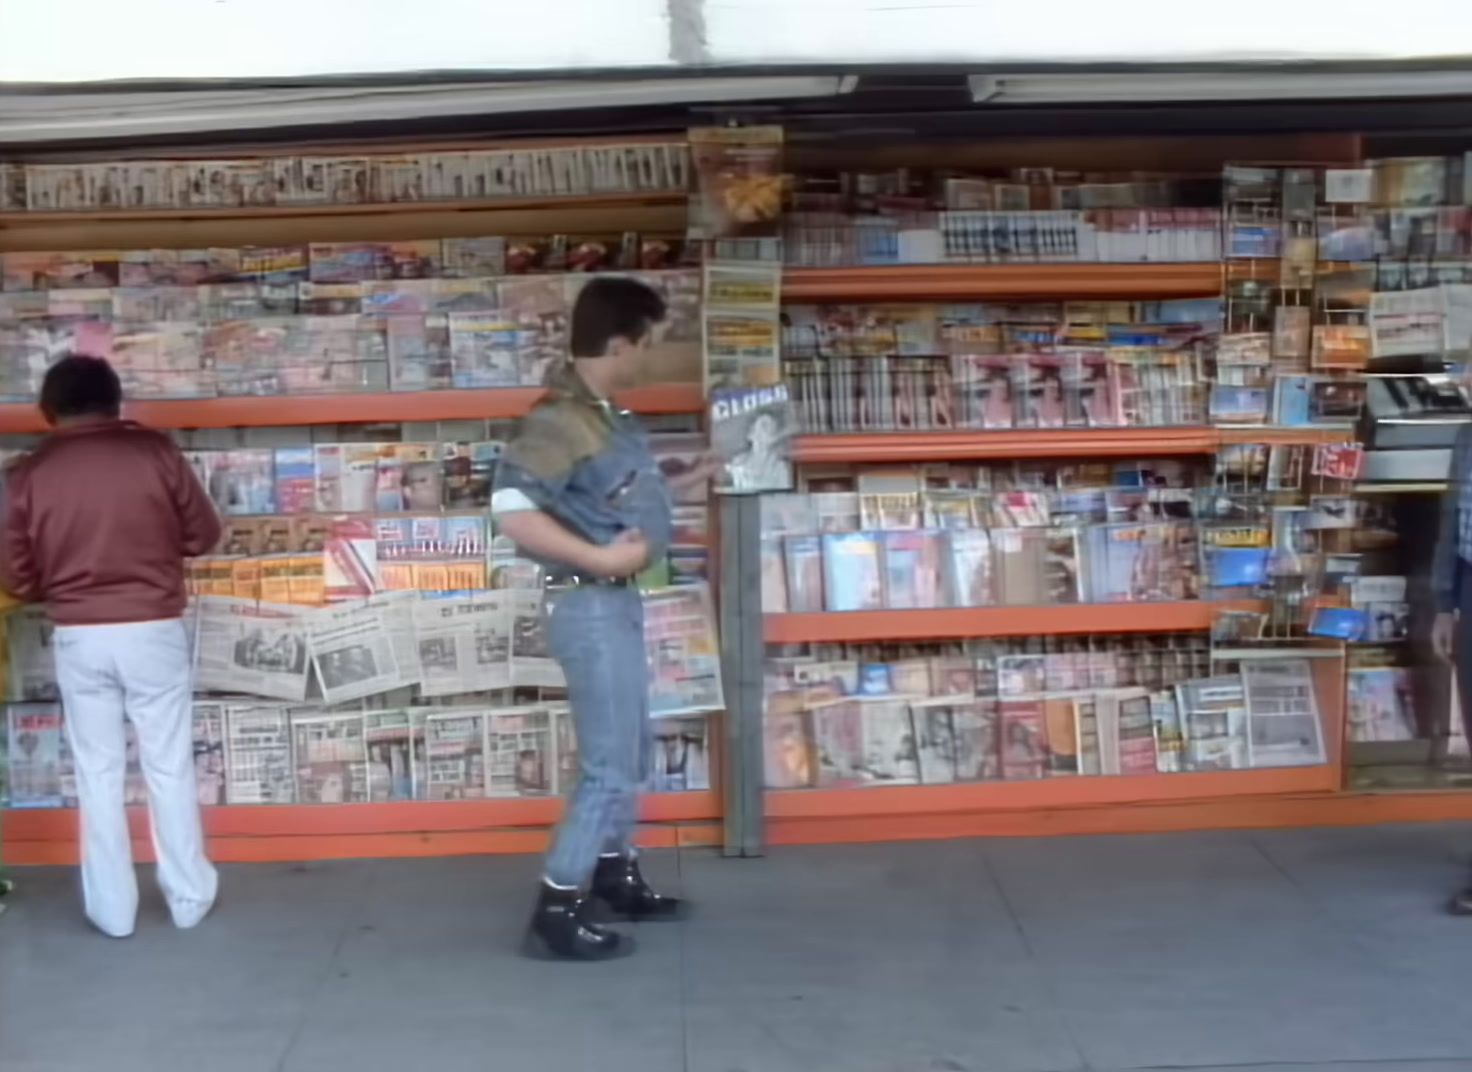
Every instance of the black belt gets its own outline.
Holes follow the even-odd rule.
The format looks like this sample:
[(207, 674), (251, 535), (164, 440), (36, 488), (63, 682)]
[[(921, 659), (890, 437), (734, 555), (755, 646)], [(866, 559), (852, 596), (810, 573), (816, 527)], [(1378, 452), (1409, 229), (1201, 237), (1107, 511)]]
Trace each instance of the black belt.
[(546, 575), (545, 582), (546, 589), (554, 591), (581, 588), (601, 587), (608, 588), (628, 588), (635, 584), (633, 577), (601, 577), (578, 574)]

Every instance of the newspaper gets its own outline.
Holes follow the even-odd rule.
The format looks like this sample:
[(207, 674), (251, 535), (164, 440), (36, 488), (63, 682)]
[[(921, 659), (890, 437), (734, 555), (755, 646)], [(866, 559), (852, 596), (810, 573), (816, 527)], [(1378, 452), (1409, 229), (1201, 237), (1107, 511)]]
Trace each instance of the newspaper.
[(421, 696), (432, 697), (506, 688), (511, 686), (511, 667), (512, 593), (496, 590), (461, 598), (420, 601), (413, 607), (414, 628), (417, 638)]
[(1305, 659), (1285, 658), (1244, 661), (1241, 671), (1248, 715), (1250, 763), (1253, 768), (1316, 765), (1328, 762), (1317, 705), (1311, 664)]
[(570, 790), (578, 780), (580, 767), (575, 728), (569, 705), (563, 701), (546, 705), (552, 721), (555, 753), (557, 764), (556, 782), (559, 792)]
[(543, 607), (545, 592), (541, 589), (520, 589), (508, 592), (512, 610), (511, 645), (511, 683), (516, 686), (563, 688), (566, 684), (564, 675), (548, 649), (545, 618)]
[(444, 709), (421, 713), (424, 744), (422, 754), (417, 755), (415, 769), (416, 796), (426, 800), (482, 799), (486, 794), (485, 747), (487, 713), (477, 709)]
[(14, 704), (7, 709), (9, 768), (9, 801), (12, 808), (46, 808), (63, 806), (66, 801), (66, 770), (68, 766), (61, 710), (57, 704)]
[(297, 608), (239, 599), (212, 596), (199, 598), (197, 606), (195, 688), (201, 691), (242, 693), (298, 702), (306, 698), (310, 672), (309, 647), (306, 628)]
[(334, 804), (366, 802), (370, 799), (364, 717), (362, 713), (326, 713), (302, 709), (291, 715), (292, 751), (294, 760), (296, 802), (302, 804)]
[(422, 736), (415, 737), (415, 721), (407, 709), (384, 710), (364, 713), (364, 736), (367, 760), (367, 778), (368, 800), (375, 802), (401, 801), (414, 799), (413, 763), (415, 755), (422, 753)]
[(19, 607), (6, 618), (9, 666), (9, 694), (11, 700), (24, 702), (56, 700), (59, 695), (56, 683), (54, 653), (52, 645), (54, 626), (42, 606), (33, 604)]
[(487, 717), (486, 796), (528, 796), (553, 794), (558, 791), (557, 776), (558, 772), (552, 714), (544, 705), (495, 710)]
[(705, 791), (711, 789), (708, 741), (708, 718), (674, 718), (661, 722), (654, 730), (654, 756), (651, 789), (655, 792)]
[(292, 765), (289, 717), (287, 707), (279, 705), (231, 705), (225, 710), (227, 775), (226, 796), (229, 804), (287, 804), (294, 800), (294, 781)]
[(702, 583), (654, 590), (644, 593), (644, 636), (649, 669), (649, 714), (654, 718), (724, 710), (720, 655), (708, 585)]
[(225, 711), (224, 704), (205, 702), (193, 704), (193, 753), (198, 800), (201, 805), (215, 806), (226, 804)]
[(1441, 288), (1425, 288), (1414, 290), (1373, 293), (1369, 309), (1369, 322), (1373, 355), (1378, 358), (1440, 353), (1444, 345), (1445, 300)]
[(325, 704), (334, 705), (410, 686), (419, 680), (418, 660), (400, 662), (414, 651), (414, 607), (418, 600), (417, 592), (393, 592), (307, 612), (303, 615), (313, 659)]

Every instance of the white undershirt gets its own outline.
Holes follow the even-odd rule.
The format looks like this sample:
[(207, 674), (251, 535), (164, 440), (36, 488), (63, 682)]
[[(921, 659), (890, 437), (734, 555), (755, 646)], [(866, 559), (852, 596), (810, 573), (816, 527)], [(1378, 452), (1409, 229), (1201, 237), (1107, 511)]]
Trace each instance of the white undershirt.
[(493, 516), (497, 516), (517, 512), (534, 511), (538, 509), (534, 502), (522, 491), (516, 488), (504, 488), (494, 492), (491, 498), (490, 507)]

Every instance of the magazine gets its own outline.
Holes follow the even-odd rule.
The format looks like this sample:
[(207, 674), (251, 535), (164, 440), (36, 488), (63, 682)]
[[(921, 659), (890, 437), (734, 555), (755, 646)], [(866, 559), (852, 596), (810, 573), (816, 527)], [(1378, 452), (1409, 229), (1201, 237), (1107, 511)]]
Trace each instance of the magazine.
[(643, 594), (645, 647), (649, 666), (649, 715), (654, 718), (724, 710), (721, 659), (709, 589), (704, 583), (652, 590)]
[(709, 409), (711, 448), (724, 464), (714, 483), (715, 490), (724, 493), (752, 493), (789, 490), (793, 485), (791, 454), (792, 439), (795, 434), (795, 416), (786, 384), (756, 388), (719, 388), (712, 391)]
[(817, 784), (817, 763), (811, 716), (807, 708), (808, 694), (806, 688), (767, 693), (765, 700), (764, 729), (764, 766), (766, 787), (774, 789), (806, 788)]
[(709, 239), (778, 235), (783, 198), (782, 166), (783, 130), (779, 125), (738, 127), (715, 126), (690, 128), (689, 133), (691, 169), (696, 183), (690, 205), (690, 236)]
[(1416, 738), (1413, 693), (1410, 671), (1404, 668), (1380, 668), (1350, 669), (1348, 673), (1349, 739), (1356, 742), (1408, 741)]

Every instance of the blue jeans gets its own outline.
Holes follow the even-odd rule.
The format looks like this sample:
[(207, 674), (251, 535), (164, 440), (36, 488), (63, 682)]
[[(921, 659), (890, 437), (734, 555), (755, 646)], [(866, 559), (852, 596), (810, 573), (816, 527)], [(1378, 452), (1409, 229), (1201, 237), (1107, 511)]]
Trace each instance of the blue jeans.
[(579, 778), (545, 864), (545, 878), (562, 887), (585, 887), (601, 853), (628, 852), (637, 818), (638, 794), (649, 773), (652, 738), (648, 715), (647, 666), (643, 635), (643, 609), (638, 590), (632, 587), (589, 586), (548, 593), (548, 646), (565, 673), (579, 756)]

